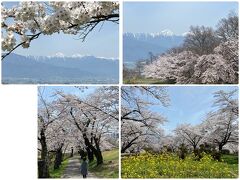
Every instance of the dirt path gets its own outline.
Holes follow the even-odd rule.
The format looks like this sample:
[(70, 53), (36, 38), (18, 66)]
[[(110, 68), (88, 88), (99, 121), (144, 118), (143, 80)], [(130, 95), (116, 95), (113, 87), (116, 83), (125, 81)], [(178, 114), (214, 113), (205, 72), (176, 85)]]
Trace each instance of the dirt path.
[[(70, 159), (69, 158), (69, 162), (64, 172), (64, 173), (61, 178), (70, 178), (81, 179), (83, 178), (81, 173), (80, 172), (80, 164), (79, 157), (77, 156), (75, 156)], [(89, 172), (88, 173), (87, 179), (88, 178), (98, 178), (96, 177), (95, 177), (93, 173)]]

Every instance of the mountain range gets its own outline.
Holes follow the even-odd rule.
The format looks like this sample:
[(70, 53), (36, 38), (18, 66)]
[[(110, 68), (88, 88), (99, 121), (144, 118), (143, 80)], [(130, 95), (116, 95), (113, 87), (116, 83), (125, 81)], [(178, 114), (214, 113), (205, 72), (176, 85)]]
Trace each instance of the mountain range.
[(109, 83), (113, 84), (118, 83), (119, 70), (119, 61), (116, 59), (112, 59), (102, 58), (91, 56), (77, 56), (68, 57), (63, 55), (51, 56), (25, 56), (12, 53), (3, 60), (2, 65), (2, 83), (7, 84), (64, 84), (76, 84), (80, 83), (84, 84)]
[(147, 59), (149, 56), (149, 52), (150, 52), (156, 55), (166, 52), (169, 49), (180, 45), (183, 43), (185, 34), (181, 35), (175, 35), (172, 31), (168, 30), (164, 30), (159, 33), (124, 33), (123, 38), (123, 57), (124, 63), (140, 61), (139, 60)]

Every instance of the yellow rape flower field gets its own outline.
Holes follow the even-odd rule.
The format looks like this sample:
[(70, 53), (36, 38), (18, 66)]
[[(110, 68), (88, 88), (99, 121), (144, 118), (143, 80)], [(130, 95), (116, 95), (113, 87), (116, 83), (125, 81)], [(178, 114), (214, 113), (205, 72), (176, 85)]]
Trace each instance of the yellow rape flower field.
[(216, 161), (209, 155), (205, 154), (201, 160), (195, 160), (194, 155), (188, 155), (184, 160), (180, 159), (176, 154), (172, 154), (168, 153), (155, 155), (147, 153), (142, 154), (134, 156), (124, 157), (122, 160), (122, 178), (238, 178), (238, 165), (234, 163), (234, 165)]

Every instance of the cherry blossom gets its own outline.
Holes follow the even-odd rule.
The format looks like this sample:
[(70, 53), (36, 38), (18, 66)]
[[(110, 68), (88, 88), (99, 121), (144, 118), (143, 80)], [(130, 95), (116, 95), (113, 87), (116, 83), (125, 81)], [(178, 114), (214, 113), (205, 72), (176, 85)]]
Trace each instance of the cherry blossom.
[(214, 54), (205, 55), (199, 56), (189, 51), (184, 51), (180, 53), (172, 53), (164, 55), (158, 57), (156, 61), (152, 62), (151, 64), (145, 65), (143, 75), (151, 78), (158, 79), (166, 83), (195, 84), (234, 84), (238, 82), (238, 40), (233, 40), (221, 43), (214, 50)]
[[(162, 87), (150, 87), (140, 86), (136, 87), (132, 86), (130, 87), (124, 86), (126, 87), (122, 87), (122, 91), (121, 98), (122, 96), (121, 113), (121, 138), (122, 146), (121, 151), (122, 153), (134, 151), (139, 151), (144, 148), (148, 147), (152, 147), (153, 142), (159, 141), (163, 135), (164, 130), (160, 127), (165, 121), (166, 123), (166, 118), (162, 114), (152, 111), (150, 107), (152, 105), (165, 106), (169, 105), (169, 100), (168, 95), (166, 91), (166, 88)], [(157, 101), (153, 104), (153, 99)]]
[(41, 35), (51, 35), (55, 33), (73, 34), (74, 35), (79, 34), (83, 41), (89, 33), (101, 22), (108, 21), (114, 22), (118, 23), (119, 13), (119, 7), (118, 2), (109, 2), (111, 1), (104, 2), (96, 1), (90, 2), (80, 1), (68, 2), (54, 1), (46, 3), (44, 2), (27, 1), (19, 2), (19, 3), (16, 7), (6, 8), (2, 5), (1, 9), (2, 19), (1, 23), (2, 31), (2, 50), (6, 52), (2, 57), (2, 59), (8, 55), (13, 51), (20, 46), (24, 48), (28, 48), (32, 40), (37, 39)]

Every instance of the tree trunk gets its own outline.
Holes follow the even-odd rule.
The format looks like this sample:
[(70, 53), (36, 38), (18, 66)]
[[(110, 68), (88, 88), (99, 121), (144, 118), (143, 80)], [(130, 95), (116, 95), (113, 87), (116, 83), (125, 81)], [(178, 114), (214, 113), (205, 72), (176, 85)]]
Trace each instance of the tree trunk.
[[(75, 123), (77, 127), (82, 133), (85, 144), (92, 152), (95, 156), (97, 160), (97, 165), (102, 164), (103, 162), (102, 154), (100, 150), (101, 149), (96, 149), (89, 140), (86, 133), (86, 130), (81, 128), (77, 122), (75, 118), (75, 117), (72, 112), (72, 107), (70, 113), (73, 118)], [(89, 123), (84, 127), (88, 127), (88, 126), (90, 122), (89, 120)], [(91, 133), (91, 137), (93, 137), (92, 135)], [(84, 116), (88, 117), (87, 115)]]
[(88, 157), (89, 162), (93, 161), (94, 159), (94, 154), (93, 153), (89, 147), (86, 148), (86, 149)]
[(219, 144), (218, 147), (220, 154), (222, 152), (223, 146), (222, 144)]
[(39, 178), (48, 178), (50, 177), (49, 173), (48, 160), (48, 154), (46, 140), (45, 133), (43, 129), (42, 128), (40, 135), (41, 136), (40, 139), (40, 143), (42, 148), (41, 155), (41, 164), (40, 162), (38, 169), (39, 167)]
[(94, 140), (97, 151), (97, 156), (99, 156), (95, 158), (97, 158), (97, 165), (102, 164), (103, 163), (103, 159), (99, 144), (99, 142), (98, 138), (94, 137)]
[(123, 147), (121, 149), (121, 153), (125, 153), (125, 151), (133, 145), (135, 140), (136, 140), (140, 137), (138, 136), (136, 137), (129, 142), (125, 145), (123, 145)]
[(81, 159), (84, 159), (82, 158), (86, 157), (86, 153), (83, 149), (79, 149), (79, 151), (78, 151)]
[(131, 142), (130, 144), (129, 142), (127, 145), (121, 148), (121, 153), (125, 153), (126, 150), (132, 146)]
[(92, 151), (95, 156), (97, 160), (97, 165), (99, 165), (103, 163), (103, 159), (101, 151), (96, 149), (90, 142), (86, 135), (87, 134), (83, 134), (84, 141), (86, 146)]
[(197, 145), (193, 145), (193, 150), (196, 151), (197, 147)]
[(101, 151), (97, 151), (97, 153), (95, 154), (97, 161), (97, 165), (99, 165), (103, 163), (103, 157)]
[(73, 147), (71, 149), (71, 153), (70, 157), (73, 157), (74, 154)]
[(61, 164), (63, 159), (62, 146), (58, 149), (57, 149), (54, 163), (54, 169), (59, 169), (59, 168)]

